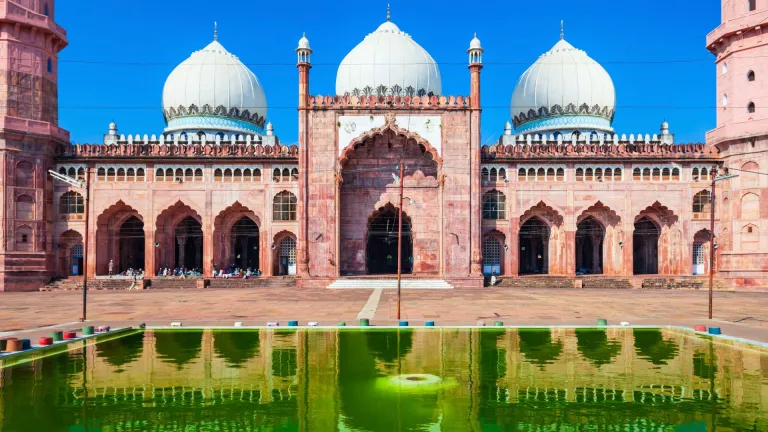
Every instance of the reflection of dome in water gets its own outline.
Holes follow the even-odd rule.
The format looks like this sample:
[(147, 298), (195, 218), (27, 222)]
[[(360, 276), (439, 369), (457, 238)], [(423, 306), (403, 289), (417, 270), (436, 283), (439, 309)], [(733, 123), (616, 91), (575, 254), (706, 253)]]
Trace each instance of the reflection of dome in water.
[(99, 358), (104, 358), (106, 362), (119, 368), (136, 360), (141, 356), (143, 349), (144, 332), (140, 331), (136, 333), (101, 342), (96, 345), (96, 353)]
[(202, 347), (202, 338), (203, 334), (202, 330), (185, 330), (181, 331), (154, 331), (155, 343), (155, 348), (158, 358), (167, 363), (175, 364), (179, 370), (187, 363), (198, 358)]
[(259, 351), (259, 335), (258, 331), (247, 330), (235, 331), (218, 331), (214, 332), (214, 350), (229, 366), (238, 367), (250, 360)]
[(389, 389), (397, 391), (427, 391), (425, 392), (435, 391), (442, 388), (444, 382), (442, 378), (438, 376), (429, 374), (404, 374), (381, 378), (379, 388)]

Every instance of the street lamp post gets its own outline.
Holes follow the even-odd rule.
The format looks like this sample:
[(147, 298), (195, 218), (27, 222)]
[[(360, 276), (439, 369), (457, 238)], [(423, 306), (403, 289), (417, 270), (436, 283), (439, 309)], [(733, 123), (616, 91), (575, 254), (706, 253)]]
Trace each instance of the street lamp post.
[(403, 194), (404, 172), (404, 163), (401, 161), (399, 165), (399, 200), (398, 209), (398, 242), (397, 265), (397, 319), (400, 320), (401, 316), (401, 288), (402, 244), (402, 216)]
[(89, 241), (88, 232), (89, 217), (90, 179), (90, 166), (85, 169), (85, 182), (79, 180), (59, 173), (53, 170), (47, 171), (52, 178), (66, 183), (70, 185), (81, 189), (85, 187), (84, 209), (85, 215), (83, 263), (83, 308), (81, 321), (86, 321), (87, 317), (87, 283), (88, 261), (88, 245)]
[(714, 242), (714, 238), (715, 204), (715, 186), (717, 182), (738, 177), (738, 175), (726, 175), (721, 177), (717, 177), (718, 168), (715, 165), (712, 169), (712, 177), (710, 199), (710, 247), (709, 285), (708, 317), (711, 320), (713, 316), (713, 286), (714, 264), (715, 247)]

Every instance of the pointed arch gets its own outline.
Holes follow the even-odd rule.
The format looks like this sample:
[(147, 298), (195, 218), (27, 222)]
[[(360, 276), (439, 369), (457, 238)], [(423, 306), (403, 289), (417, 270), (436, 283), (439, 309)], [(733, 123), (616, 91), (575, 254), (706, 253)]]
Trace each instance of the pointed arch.
[(522, 214), (519, 219), (518, 236), (518, 256), (519, 274), (533, 273), (566, 274), (565, 244), (566, 238), (563, 216), (552, 206), (542, 200)]
[[(261, 236), (261, 217), (238, 201), (224, 209), (214, 218), (213, 244), (214, 250), (213, 254), (214, 262), (219, 270), (234, 264), (242, 268), (253, 267), (254, 271), (261, 268), (261, 263), (266, 262), (265, 249), (265, 243), (266, 237)], [(236, 260), (239, 255), (241, 260)]]
[(703, 275), (709, 273), (709, 266), (710, 262), (709, 255), (711, 251), (710, 246), (710, 242), (711, 232), (707, 229), (701, 229), (694, 235), (692, 245), (692, 274), (697, 275)]
[(70, 229), (59, 235), (56, 242), (57, 262), (57, 272), (59, 277), (78, 276), (82, 276), (84, 272), (83, 263), (83, 236), (80, 232)]
[(273, 270), (272, 274), (280, 276), (292, 276), (296, 274), (296, 260), (297, 238), (295, 234), (288, 230), (283, 230), (274, 235), (272, 244), (273, 258)]
[(124, 252), (121, 247), (122, 234), (127, 234), (121, 230), (126, 222), (135, 217), (142, 224), (140, 229), (138, 224), (131, 228), (131, 237), (137, 240), (136, 248), (139, 243), (144, 244), (145, 234), (143, 226), (144, 218), (139, 212), (122, 200), (119, 200), (97, 216), (96, 221), (96, 265), (95, 269), (97, 275), (107, 275), (109, 271), (109, 262), (113, 260), (115, 272), (126, 269), (120, 269), (121, 257)]
[(621, 219), (616, 212), (598, 200), (593, 204), (582, 211), (577, 218), (577, 227), (575, 243), (576, 265), (577, 273), (592, 274), (621, 274), (623, 259), (622, 255), (623, 233), (621, 229)]
[(399, 128), (394, 119), (395, 118), (388, 118), (386, 123), (381, 127), (372, 129), (362, 134), (353, 140), (342, 150), (338, 159), (339, 166), (343, 166), (349, 158), (350, 153), (355, 150), (367, 140), (380, 136), (384, 136), (388, 133), (392, 135), (401, 136), (405, 137), (408, 141), (413, 141), (421, 147), (423, 153), (429, 153), (437, 165), (438, 170), (442, 165), (442, 159), (438, 151), (425, 139), (421, 137), (418, 133), (412, 132), (406, 129)]
[(662, 274), (666, 275), (679, 274), (683, 272), (682, 259), (688, 256), (687, 248), (683, 248), (682, 233), (678, 216), (670, 209), (656, 200), (652, 205), (647, 207), (636, 215), (634, 222), (633, 243), (633, 269), (635, 274)]
[[(390, 274), (396, 272), (397, 267), (398, 235), (398, 224), (399, 212), (397, 207), (388, 202), (383, 206), (374, 211), (367, 219), (365, 239), (365, 269), (368, 274)], [(404, 210), (402, 216), (402, 244), (401, 265), (402, 273), (411, 273), (413, 269), (413, 240), (411, 218)]]
[(184, 266), (188, 264), (195, 264), (187, 267), (198, 267), (202, 260), (203, 241), (202, 228), (203, 220), (199, 213), (189, 205), (180, 200), (178, 200), (158, 214), (155, 227), (155, 240), (157, 245), (155, 256), (155, 272), (164, 267), (173, 268), (177, 266)]

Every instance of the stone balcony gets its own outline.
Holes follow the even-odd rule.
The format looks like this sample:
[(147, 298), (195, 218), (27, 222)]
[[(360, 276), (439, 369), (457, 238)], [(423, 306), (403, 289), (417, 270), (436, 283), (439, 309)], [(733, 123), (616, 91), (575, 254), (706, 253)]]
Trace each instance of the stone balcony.
[(0, 130), (13, 131), (21, 132), (32, 135), (37, 135), (50, 136), (63, 142), (69, 142), (70, 136), (69, 132), (57, 126), (45, 121), (39, 121), (7, 116), (0, 116)]
[(748, 30), (768, 21), (768, 9), (766, 10), (756, 11), (740, 17), (723, 23), (707, 35), (706, 42), (707, 47), (711, 52), (714, 48), (714, 46), (720, 39), (740, 31)]
[(12, 0), (0, 0), (0, 21), (7, 21), (20, 22), (49, 31), (54, 34), (60, 39), (66, 43), (67, 32), (49, 17), (30, 10), (16, 2)]
[(734, 140), (763, 135), (768, 135), (768, 118), (757, 120), (751, 120), (727, 125), (716, 128), (707, 132), (706, 137), (706, 143), (709, 145), (716, 145), (727, 140)]

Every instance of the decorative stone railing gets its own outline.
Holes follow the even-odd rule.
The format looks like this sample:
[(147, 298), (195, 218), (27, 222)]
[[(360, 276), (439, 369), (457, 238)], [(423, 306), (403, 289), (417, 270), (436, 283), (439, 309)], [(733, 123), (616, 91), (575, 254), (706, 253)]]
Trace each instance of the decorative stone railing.
[(513, 159), (527, 159), (561, 157), (568, 158), (600, 157), (611, 158), (644, 158), (651, 157), (701, 159), (716, 159), (719, 153), (715, 147), (699, 143), (680, 144), (638, 143), (620, 142), (616, 144), (589, 144), (579, 143), (575, 145), (571, 143), (533, 143), (529, 145), (507, 145), (499, 144), (482, 147), (481, 152), (482, 160)]
[(204, 144), (197, 142), (190, 144), (180, 144), (153, 142), (139, 144), (135, 143), (101, 144), (78, 144), (63, 146), (62, 152), (57, 156), (74, 158), (83, 157), (155, 157), (161, 158), (170, 157), (247, 157), (293, 159), (298, 158), (298, 147), (282, 145), (264, 145), (260, 143), (255, 144), (242, 142), (238, 143)]
[(470, 107), (470, 96), (389, 96), (363, 95), (359, 96), (353, 95), (331, 96), (318, 95), (309, 97), (310, 106), (314, 108), (330, 108), (385, 109), (433, 109), (437, 108), (462, 109)]

